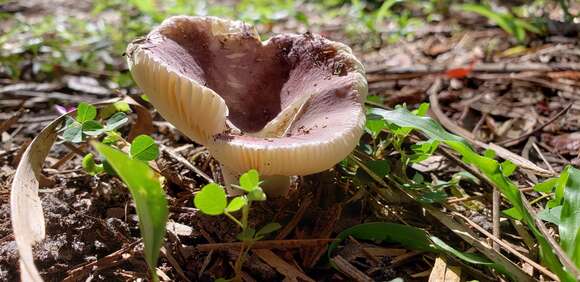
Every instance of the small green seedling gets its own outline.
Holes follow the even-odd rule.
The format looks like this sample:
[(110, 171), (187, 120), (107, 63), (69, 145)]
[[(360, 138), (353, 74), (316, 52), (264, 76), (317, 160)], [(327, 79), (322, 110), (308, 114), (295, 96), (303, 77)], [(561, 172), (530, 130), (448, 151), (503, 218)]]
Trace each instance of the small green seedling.
[[(117, 112), (111, 115), (109, 119), (105, 121), (105, 126), (95, 119), (97, 116), (97, 110), (95, 106), (85, 103), (80, 103), (77, 108), (75, 118), (67, 117), (64, 128), (62, 130), (62, 139), (74, 143), (79, 143), (85, 141), (88, 136), (96, 137), (104, 133), (116, 130), (118, 128), (127, 123), (128, 119), (127, 115), (123, 112)], [(119, 107), (123, 108), (121, 103)]]
[[(281, 225), (277, 223), (269, 223), (257, 231), (253, 228), (249, 227), (248, 221), (251, 204), (255, 201), (264, 201), (268, 198), (260, 186), (261, 183), (258, 171), (252, 169), (241, 176), (239, 180), (239, 185), (231, 185), (235, 188), (242, 190), (244, 194), (233, 198), (228, 202), (225, 190), (221, 185), (214, 183), (207, 184), (194, 196), (194, 203), (197, 208), (205, 214), (213, 216), (224, 215), (226, 216), (241, 228), (241, 232), (237, 235), (237, 239), (243, 242), (242, 248), (239, 256), (235, 264), (236, 277), (232, 279), (238, 281), (241, 274), (241, 269), (244, 258), (253, 244), (257, 241), (262, 239), (267, 235), (279, 229)], [(241, 218), (237, 218), (231, 214), (241, 210), (242, 214)]]
[[(157, 158), (159, 154), (159, 147), (150, 136), (144, 135), (137, 136), (130, 145), (116, 129), (127, 123), (128, 118), (125, 112), (130, 112), (129, 104), (123, 102), (117, 102), (98, 109), (94, 106), (83, 102), (78, 105), (75, 118), (68, 118), (63, 129), (61, 138), (66, 141), (77, 143), (90, 140), (93, 147), (100, 155), (102, 161), (97, 163), (95, 155), (91, 153), (86, 154), (82, 160), (82, 166), (88, 174), (95, 176), (99, 174), (106, 173), (121, 178), (128, 188), (134, 200), (139, 220), (139, 225), (144, 245), (144, 256), (150, 270), (153, 281), (159, 281), (155, 271), (155, 268), (165, 233), (165, 228), (168, 215), (168, 207), (165, 193), (162, 188), (163, 178), (146, 163)], [(130, 146), (128, 154), (119, 149)], [(97, 142), (102, 136), (102, 143)]]

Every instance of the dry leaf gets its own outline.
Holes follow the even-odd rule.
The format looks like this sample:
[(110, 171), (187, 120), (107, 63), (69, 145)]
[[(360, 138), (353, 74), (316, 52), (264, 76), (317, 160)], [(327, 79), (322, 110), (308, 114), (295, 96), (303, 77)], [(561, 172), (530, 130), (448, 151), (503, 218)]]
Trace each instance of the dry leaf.
[(428, 282), (438, 282), (442, 281), (455, 282), (461, 282), (461, 270), (459, 267), (449, 266), (441, 257), (437, 257), (429, 278)]
[(298, 279), (305, 281), (315, 281), (309, 277), (294, 266), (288, 263), (271, 251), (266, 249), (257, 249), (253, 250), (254, 254), (255, 254), (266, 263), (271, 266), (275, 269), (280, 273), (285, 276), (288, 281), (298, 281)]
[(580, 150), (580, 133), (576, 132), (575, 133), (565, 134), (559, 135), (550, 140), (549, 143), (557, 152), (564, 154), (577, 154)]
[(45, 238), (45, 225), (40, 198), (38, 194), (39, 182), (41, 175), (42, 164), (57, 137), (57, 127), (62, 124), (65, 114), (51, 123), (36, 137), (25, 151), (17, 168), (11, 190), (11, 200), (10, 204), (12, 227), (20, 258), (19, 261), (22, 281), (43, 281), (34, 263), (32, 249), (33, 244)]

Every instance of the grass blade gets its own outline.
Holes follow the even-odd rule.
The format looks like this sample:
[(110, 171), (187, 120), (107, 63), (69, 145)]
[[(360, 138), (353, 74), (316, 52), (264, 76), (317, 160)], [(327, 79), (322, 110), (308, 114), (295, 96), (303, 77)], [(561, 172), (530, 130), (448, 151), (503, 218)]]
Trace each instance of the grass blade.
[(505, 175), (500, 164), (496, 160), (477, 154), (463, 138), (452, 134), (443, 129), (441, 125), (437, 123), (429, 117), (421, 117), (413, 114), (404, 108), (400, 107), (392, 111), (374, 108), (368, 110), (371, 119), (379, 117), (390, 123), (403, 127), (419, 130), (429, 138), (441, 141), (463, 156), (463, 162), (475, 165), (495, 185), (513, 206), (517, 212), (522, 215), (523, 221), (527, 224), (539, 243), (542, 258), (545, 264), (563, 281), (576, 281), (571, 274), (565, 270), (550, 246), (548, 241), (538, 229), (533, 218), (528, 210), (524, 207), (518, 187), (510, 180)]
[(152, 276), (157, 280), (155, 269), (159, 254), (160, 249), (165, 235), (166, 225), (168, 214), (167, 201), (158, 176), (147, 164), (141, 161), (132, 159), (126, 154), (120, 151), (103, 144), (94, 142), (93, 145), (98, 152), (104, 156), (119, 176), (128, 187), (135, 202), (138, 216), (141, 234), (143, 238), (145, 258), (150, 269)]
[(567, 168), (569, 174), (564, 192), (563, 203), (561, 213), (561, 223), (559, 224), (560, 240), (560, 244), (565, 252), (572, 260), (576, 267), (580, 267), (580, 170), (572, 167)]

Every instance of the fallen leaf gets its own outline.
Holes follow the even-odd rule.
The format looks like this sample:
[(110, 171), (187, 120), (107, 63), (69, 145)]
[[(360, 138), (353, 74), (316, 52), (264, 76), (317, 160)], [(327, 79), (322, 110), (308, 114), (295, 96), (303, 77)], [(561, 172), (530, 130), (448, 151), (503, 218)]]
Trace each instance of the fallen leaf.
[(472, 71), (477, 61), (475, 60), (471, 62), (469, 66), (449, 69), (445, 72), (446, 77), (449, 78), (463, 78), (468, 76)]
[(298, 279), (305, 281), (315, 281), (294, 266), (285, 261), (281, 258), (271, 251), (266, 249), (257, 249), (253, 250), (254, 254), (255, 254), (266, 263), (271, 266), (275, 269), (280, 273), (285, 276), (288, 281), (298, 281)]
[(428, 282), (437, 282), (442, 281), (457, 282), (461, 281), (461, 270), (459, 267), (449, 266), (441, 257), (437, 257), (429, 278)]
[(91, 77), (65, 76), (63, 80), (66, 82), (68, 88), (81, 92), (91, 94), (103, 96), (110, 95), (112, 92), (108, 89), (99, 85), (99, 82), (95, 79)]
[(57, 137), (57, 127), (62, 123), (67, 115), (63, 115), (51, 123), (33, 140), (24, 153), (16, 171), (12, 185), (11, 192), (11, 200), (10, 204), (12, 227), (19, 255), (19, 262), (22, 281), (43, 281), (34, 263), (32, 249), (33, 244), (43, 240), (45, 236), (45, 222), (40, 199), (38, 193), (42, 164)]
[(580, 132), (574, 132), (574, 133), (558, 135), (548, 142), (557, 152), (565, 154), (577, 154), (580, 149)]

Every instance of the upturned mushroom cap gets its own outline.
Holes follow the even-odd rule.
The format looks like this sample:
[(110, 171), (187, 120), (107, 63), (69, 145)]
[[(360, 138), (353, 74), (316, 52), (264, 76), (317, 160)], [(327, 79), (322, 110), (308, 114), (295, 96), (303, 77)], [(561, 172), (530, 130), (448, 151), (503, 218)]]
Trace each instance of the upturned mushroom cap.
[(239, 22), (224, 20), (212, 17), (191, 17), (179, 16), (167, 19), (144, 39), (137, 40), (127, 47), (128, 60), (133, 77), (162, 116), (191, 139), (206, 146), (217, 160), (232, 171), (241, 172), (254, 168), (264, 175), (306, 175), (326, 170), (347, 156), (354, 148), (363, 132), (365, 117), (363, 103), (368, 89), (362, 65), (347, 46), (312, 34), (279, 34), (262, 43), (254, 28)]

